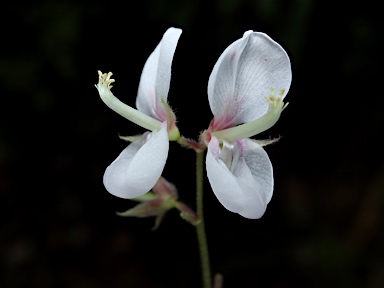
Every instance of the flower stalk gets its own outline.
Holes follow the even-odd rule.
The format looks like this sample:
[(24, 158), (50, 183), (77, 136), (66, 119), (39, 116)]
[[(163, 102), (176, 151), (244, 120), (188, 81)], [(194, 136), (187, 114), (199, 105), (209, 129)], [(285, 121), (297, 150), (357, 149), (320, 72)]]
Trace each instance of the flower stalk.
[(210, 266), (210, 262), (207, 242), (206, 237), (204, 220), (203, 203), (203, 182), (204, 152), (197, 152), (196, 155), (196, 198), (197, 214), (199, 221), (195, 226), (199, 245), (201, 266), (203, 285), (204, 288), (210, 288), (212, 287)]

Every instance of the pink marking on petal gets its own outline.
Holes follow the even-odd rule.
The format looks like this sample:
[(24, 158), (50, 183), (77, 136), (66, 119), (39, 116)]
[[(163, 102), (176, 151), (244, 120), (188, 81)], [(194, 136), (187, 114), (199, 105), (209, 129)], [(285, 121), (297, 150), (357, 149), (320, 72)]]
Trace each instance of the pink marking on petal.
[(156, 107), (156, 110), (153, 111), (156, 116), (157, 120), (158, 120), (162, 122), (168, 121), (167, 120), (167, 115), (164, 107)]
[(246, 143), (244, 139), (239, 139), (241, 140), (236, 140), (236, 142), (240, 150), (240, 157), (244, 157), (245, 155), (245, 153), (244, 152)]
[(210, 131), (208, 129), (205, 134), (207, 143), (209, 143), (211, 140), (212, 136)]
[(211, 132), (223, 130), (233, 126), (232, 124), (233, 116), (227, 114), (223, 114), (222, 116), (216, 117), (212, 120), (208, 129)]
[(234, 51), (231, 56), (230, 61), (230, 62), (234, 62), (235, 58), (237, 54), (237, 51)]

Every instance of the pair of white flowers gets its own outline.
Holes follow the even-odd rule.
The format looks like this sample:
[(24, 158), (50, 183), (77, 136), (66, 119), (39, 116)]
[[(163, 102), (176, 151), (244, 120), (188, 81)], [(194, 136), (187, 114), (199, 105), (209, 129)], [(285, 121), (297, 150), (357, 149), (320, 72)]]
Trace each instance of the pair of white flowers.
[[(218, 199), (226, 209), (252, 219), (260, 218), (264, 213), (273, 193), (273, 173), (272, 164), (262, 146), (263, 143), (248, 138), (268, 129), (275, 124), (285, 106), (283, 100), (290, 87), (291, 81), (291, 69), (289, 57), (282, 47), (264, 33), (246, 31), (242, 38), (229, 45), (218, 59), (209, 78), (208, 85), (208, 101), (214, 117), (209, 126), (200, 137), (200, 147), (207, 147), (206, 165), (207, 175), (213, 191)], [(169, 28), (156, 48), (146, 62), (142, 72), (136, 102), (137, 111), (118, 100), (111, 92), (112, 73), (102, 74), (99, 70), (99, 82), (96, 86), (102, 99), (110, 108), (131, 121), (149, 130), (139, 137), (126, 137), (132, 142), (105, 171), (103, 181), (106, 188), (111, 194), (123, 198), (133, 198), (143, 195), (153, 187), (161, 176), (168, 154), (170, 140), (179, 141), (180, 136), (175, 117), (167, 103), (171, 74), (171, 66), (181, 29)]]

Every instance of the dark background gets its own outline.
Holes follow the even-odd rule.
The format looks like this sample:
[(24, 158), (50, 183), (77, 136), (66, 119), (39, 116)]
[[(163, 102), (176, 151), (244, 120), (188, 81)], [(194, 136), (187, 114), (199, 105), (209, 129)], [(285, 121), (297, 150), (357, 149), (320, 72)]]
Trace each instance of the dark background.
[[(383, 103), (383, 49), (381, 45), (383, 16), (375, 1), (257, 0), (193, 1), (161, 0), (126, 2), (121, 6), (113, 2), (61, 0), (22, 4), (14, 2), (1, 5), (0, 86), (1, 103), (0, 108), (0, 287), (201, 287), (197, 242), (193, 227), (181, 220), (176, 211), (171, 211), (156, 232), (150, 231), (155, 219), (120, 218), (114, 213), (132, 207), (134, 202), (109, 195), (101, 183), (104, 170), (126, 146), (116, 135), (132, 135), (146, 131), (122, 118), (102, 103), (94, 86), (97, 82), (97, 70), (114, 72), (114, 93), (125, 103), (134, 106), (142, 66), (169, 26), (184, 29), (174, 57), (169, 103), (175, 108), (181, 133), (195, 139), (200, 131), (207, 128), (212, 117), (207, 100), (206, 88), (211, 69), (223, 50), (247, 30), (263, 31), (285, 47), (292, 61), (293, 77), (292, 87), (286, 99), (290, 104), (275, 127), (254, 138), (261, 139), (283, 136), (279, 143), (266, 147), (274, 167), (275, 191), (266, 213), (260, 220), (247, 220), (224, 209), (206, 184), (205, 192), (206, 225), (213, 272), (224, 273), (225, 287), (384, 287), (384, 237), (383, 220), (384, 164), (382, 134), (384, 124)], [(171, 142), (169, 158), (163, 175), (177, 186), (181, 200), (194, 208), (194, 153)]]

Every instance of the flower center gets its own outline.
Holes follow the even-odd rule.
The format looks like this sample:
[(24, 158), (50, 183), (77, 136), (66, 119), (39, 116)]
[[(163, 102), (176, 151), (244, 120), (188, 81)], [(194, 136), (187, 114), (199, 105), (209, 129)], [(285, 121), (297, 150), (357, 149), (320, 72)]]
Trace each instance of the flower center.
[(221, 152), (219, 157), (225, 164), (232, 173), (233, 173), (236, 166), (241, 155), (241, 148), (239, 144), (240, 143), (235, 142), (233, 143), (229, 143), (225, 141), (223, 141)]
[(229, 128), (218, 131), (213, 131), (212, 135), (216, 136), (218, 139), (227, 141), (228, 142), (233, 142), (242, 139), (251, 137), (260, 133), (270, 128), (276, 123), (280, 116), (282, 112), (289, 103), (285, 104), (282, 100), (282, 96), (285, 90), (280, 90), (276, 98), (274, 89), (271, 89), (271, 96), (266, 96), (264, 97), (269, 104), (269, 108), (266, 114), (259, 118), (253, 121)]

